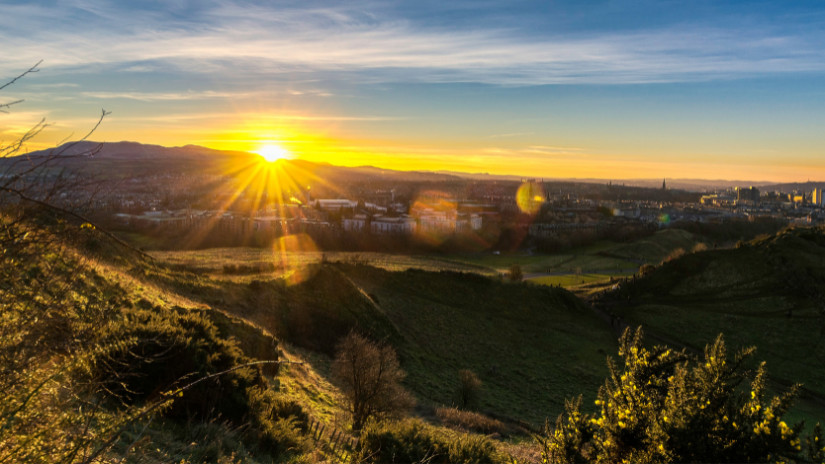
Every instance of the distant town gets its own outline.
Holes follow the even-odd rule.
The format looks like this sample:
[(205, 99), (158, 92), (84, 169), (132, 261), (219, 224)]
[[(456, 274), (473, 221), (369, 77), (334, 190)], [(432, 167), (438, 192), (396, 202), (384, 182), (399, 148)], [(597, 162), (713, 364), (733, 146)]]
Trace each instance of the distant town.
[(733, 187), (711, 193), (670, 190), (664, 180), (660, 189), (626, 187), (620, 184), (564, 183), (525, 178), (521, 182), (466, 180), (451, 182), (367, 182), (350, 184), (332, 196), (329, 189), (313, 185), (275, 197), (250, 189), (238, 194), (234, 187), (214, 188), (201, 195), (193, 195), (196, 186), (232, 184), (229, 179), (195, 179), (179, 176), (131, 179), (128, 188), (96, 199), (94, 210), (116, 229), (139, 231), (149, 235), (169, 237), (196, 236), (204, 243), (194, 245), (265, 244), (280, 236), (302, 233), (326, 243), (352, 243), (369, 237), (399, 240), (409, 237), (442, 243), (452, 238), (479, 236), (485, 238), (492, 249), (508, 233), (517, 243), (500, 243), (501, 248), (513, 248), (529, 239), (539, 244), (555, 240), (562, 246), (566, 239), (587, 237), (600, 238), (625, 231), (653, 230), (684, 222), (717, 224), (732, 221), (779, 221), (789, 224), (819, 225), (825, 218), (822, 189), (786, 192), (764, 191), (752, 186)]
[[(86, 141), (54, 158), (54, 150), (3, 161), (2, 177), (8, 182), (26, 182), (24, 168), (31, 163), (49, 162), (55, 178), (28, 180), (30, 186), (40, 182), (61, 183), (61, 189), (40, 189), (39, 195), (60, 194), (47, 200), (78, 212), (146, 248), (198, 248), (220, 246), (268, 246), (281, 237), (305, 233), (320, 249), (377, 250), (509, 251), (523, 249), (551, 252), (604, 239), (624, 241), (647, 235), (666, 227), (731, 229), (731, 224), (750, 224), (751, 231), (769, 223), (764, 234), (788, 224), (817, 225), (825, 220), (822, 183), (734, 185), (710, 187), (710, 181), (698, 189), (671, 187), (665, 178), (657, 187), (626, 185), (621, 181), (568, 181), (443, 173), (394, 171), (371, 167), (349, 168), (296, 160), (267, 165), (256, 155), (239, 152), (223, 152), (192, 146), (172, 148), (126, 142), (101, 145)], [(735, 233), (728, 233), (725, 242), (736, 238)]]

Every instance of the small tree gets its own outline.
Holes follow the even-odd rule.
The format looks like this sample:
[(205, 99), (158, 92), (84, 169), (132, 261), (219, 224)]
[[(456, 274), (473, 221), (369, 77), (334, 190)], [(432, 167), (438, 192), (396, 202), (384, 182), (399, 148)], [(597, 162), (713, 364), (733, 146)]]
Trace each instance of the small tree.
[(514, 282), (519, 282), (523, 280), (523, 272), (521, 266), (518, 264), (511, 264), (509, 271), (509, 279)]
[(337, 354), (332, 367), (332, 374), (339, 382), (346, 397), (353, 422), (352, 427), (354, 431), (360, 431), (370, 418), (380, 418), (408, 410), (414, 403), (412, 396), (400, 385), (406, 374), (400, 367), (395, 351), (389, 345), (375, 343), (351, 331), (338, 345)]
[(482, 382), (473, 371), (466, 369), (459, 370), (459, 387), (457, 392), (458, 402), (458, 406), (463, 409), (471, 409), (477, 407), (482, 386)]

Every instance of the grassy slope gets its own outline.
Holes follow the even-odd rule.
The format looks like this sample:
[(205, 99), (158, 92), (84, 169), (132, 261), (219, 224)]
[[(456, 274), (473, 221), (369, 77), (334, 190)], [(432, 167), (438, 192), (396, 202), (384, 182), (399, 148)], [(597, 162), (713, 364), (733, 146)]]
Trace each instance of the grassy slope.
[(398, 346), (404, 366), (409, 372), (409, 385), (423, 397), (438, 403), (451, 404), (458, 384), (458, 370), (467, 368), (476, 372), (485, 385), (481, 409), (539, 424), (548, 416), (553, 417), (562, 410), (564, 399), (586, 391), (594, 395), (606, 372), (604, 365), (605, 354), (615, 352), (614, 337), (603, 322), (565, 290), (504, 283), (475, 275), (448, 272), (434, 273), (411, 270), (401, 273), (392, 273), (364, 266), (355, 266), (344, 269), (354, 282), (374, 297), (396, 327), (403, 327)]
[(289, 284), (284, 280), (254, 281), (247, 283), (211, 279), (203, 275), (167, 270), (156, 273), (152, 280), (194, 300), (232, 312), (264, 327), (294, 345), (332, 355), (336, 339), (353, 327), (371, 333), (375, 338), (386, 339), (398, 349), (404, 367), (409, 373), (407, 384), (425, 402), (451, 405), (458, 382), (458, 370), (466, 368), (475, 371), (486, 385), (482, 408), (504, 416), (525, 420), (537, 425), (561, 412), (565, 399), (583, 392), (594, 396), (606, 373), (604, 357), (615, 352), (615, 338), (604, 322), (566, 291), (524, 284), (511, 284), (469, 273), (408, 271), (394, 272), (358, 264), (329, 263), (308, 266), (299, 283)]
[[(143, 347), (156, 343), (164, 349), (173, 342), (176, 350), (188, 342), (180, 338), (169, 341), (169, 326), (185, 322), (181, 333), (192, 335), (200, 326), (206, 329), (206, 334), (192, 344), (204, 352), (189, 355), (184, 350), (170, 351), (175, 363), (188, 366), (192, 359), (208, 359), (233, 354), (226, 340), (235, 339), (246, 358), (238, 357), (242, 361), (278, 359), (277, 341), (268, 333), (245, 321), (170, 291), (144, 276), (154, 265), (139, 253), (119, 245), (92, 229), (46, 225), (55, 231), (38, 233), (43, 243), (48, 243), (48, 251), (28, 258), (18, 265), (28, 270), (24, 273), (39, 278), (4, 282), (0, 308), (9, 324), (15, 305), (24, 305), (38, 317), (19, 328), (23, 342), (43, 314), (27, 298), (28, 290), (34, 290), (35, 300), (55, 298), (49, 308), (62, 318), (47, 326), (50, 332), (38, 346), (39, 351), (30, 351), (34, 369), (29, 374), (36, 376), (53, 368), (52, 364), (74, 366), (82, 360), (93, 359), (86, 364), (105, 373), (107, 368), (118, 369), (119, 364), (105, 357), (120, 353), (124, 345), (138, 353), (141, 349), (128, 344), (149, 340)], [(130, 445), (134, 447), (131, 456), (144, 462), (178, 462), (188, 458), (198, 462), (207, 456), (228, 455), (247, 456), (249, 449), (239, 442), (241, 433), (222, 423), (201, 424), (194, 419), (184, 427), (164, 417), (153, 417), (152, 420), (138, 419), (133, 425), (126, 425), (120, 438), (104, 456), (115, 459)], [(90, 421), (89, 435), (107, 437), (111, 430), (97, 430), (97, 421), (122, 420), (125, 404), (102, 402), (103, 407), (89, 409), (87, 404), (76, 405), (71, 394), (90, 395), (95, 402), (106, 397), (99, 391), (85, 388), (87, 379), (71, 368), (56, 371), (65, 389), (55, 421), (48, 424), (48, 428), (59, 431), (71, 417), (94, 417), (95, 421)], [(207, 428), (221, 438), (201, 449), (190, 445), (193, 441), (198, 442)], [(163, 372), (175, 371), (175, 366), (165, 367), (170, 362), (163, 353), (149, 362)], [(177, 402), (190, 400), (191, 396), (215, 391), (207, 380), (205, 390), (189, 389)], [(169, 389), (168, 381), (148, 375), (144, 383), (158, 382), (152, 388)], [(59, 335), (71, 341), (54, 350), (49, 346), (59, 342)], [(261, 370), (271, 379), (277, 369), (267, 366)], [(43, 435), (29, 424), (27, 429), (35, 438)], [(141, 369), (134, 364), (122, 365), (122, 370)], [(228, 374), (220, 378), (234, 383), (238, 378)], [(124, 382), (144, 376), (124, 374)], [(258, 456), (271, 463), (272, 457), (263, 452)], [(181, 367), (183, 374), (194, 374), (188, 367)], [(77, 429), (66, 430), (67, 437), (78, 433)], [(59, 452), (54, 452), (48, 460), (60, 459)], [(33, 246), (22, 242), (13, 244), (20, 247)], [(87, 437), (81, 434), (77, 438), (78, 442)], [(184, 313), (192, 317), (176, 317)]]
[(824, 419), (825, 403), (812, 400), (813, 395), (825, 399), (825, 371), (821, 367), (825, 361), (825, 317), (822, 312), (821, 288), (825, 271), (825, 239), (822, 234), (804, 230), (790, 230), (773, 237), (754, 241), (737, 249), (709, 251), (688, 255), (663, 265), (650, 275), (605, 296), (600, 302), (631, 324), (642, 324), (651, 332), (694, 348), (700, 348), (723, 332), (729, 347), (757, 346), (757, 359), (766, 360), (769, 373), (778, 383), (788, 385), (800, 381), (809, 395), (799, 404), (798, 417)]

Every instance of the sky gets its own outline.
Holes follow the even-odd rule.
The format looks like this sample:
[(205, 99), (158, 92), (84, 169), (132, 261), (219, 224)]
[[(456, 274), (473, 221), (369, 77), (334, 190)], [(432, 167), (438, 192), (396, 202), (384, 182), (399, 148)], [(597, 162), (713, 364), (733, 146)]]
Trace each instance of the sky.
[(171, 146), (194, 144), (220, 149), (255, 151), (274, 144), (298, 158), (341, 165), (368, 165), (407, 170), (447, 170), (555, 178), (688, 178), (781, 181), (825, 180), (825, 4), (819, 1), (622, 1), (618, 0), (536, 1), (441, 0), (389, 1), (208, 1), (6, 1), (0, 0), (0, 77), (5, 82), (42, 60), (37, 71), (0, 91), (0, 104), (23, 99), (0, 114), (0, 143), (9, 143), (44, 117), (49, 126), (27, 145), (36, 150), (85, 135), (105, 109), (109, 113), (91, 139), (108, 142), (127, 140)]

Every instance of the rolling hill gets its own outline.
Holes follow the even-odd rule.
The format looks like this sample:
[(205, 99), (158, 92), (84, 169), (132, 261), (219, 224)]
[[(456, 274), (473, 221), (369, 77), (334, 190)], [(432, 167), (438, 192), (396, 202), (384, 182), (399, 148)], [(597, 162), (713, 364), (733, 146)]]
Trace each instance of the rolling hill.
[(403, 369), (408, 371), (407, 385), (423, 402), (434, 405), (454, 403), (460, 369), (471, 369), (486, 384), (481, 407), (495, 415), (539, 425), (548, 417), (553, 417), (563, 410), (564, 399), (584, 391), (594, 395), (606, 372), (604, 357), (615, 350), (615, 336), (604, 321), (566, 290), (525, 284), (514, 284), (470, 273), (424, 271), (413, 269), (393, 272), (364, 265), (339, 262), (314, 264), (307, 267), (302, 283), (288, 284), (289, 279), (256, 280), (246, 283), (211, 279), (191, 273), (183, 275), (171, 270), (151, 271), (150, 277), (190, 298), (255, 322), (291, 344), (328, 355), (333, 353), (336, 341), (353, 328), (390, 342), (400, 354)]
[(732, 249), (709, 250), (685, 255), (665, 263), (646, 275), (628, 282), (596, 299), (597, 306), (618, 316), (624, 324), (644, 326), (648, 334), (663, 341), (697, 350), (723, 332), (729, 346), (757, 346), (757, 358), (765, 360), (772, 379), (778, 384), (788, 386), (796, 382), (802, 383), (801, 416), (819, 420), (825, 415), (825, 372), (821, 368), (825, 360), (825, 234), (822, 229), (796, 228), (743, 243)]

